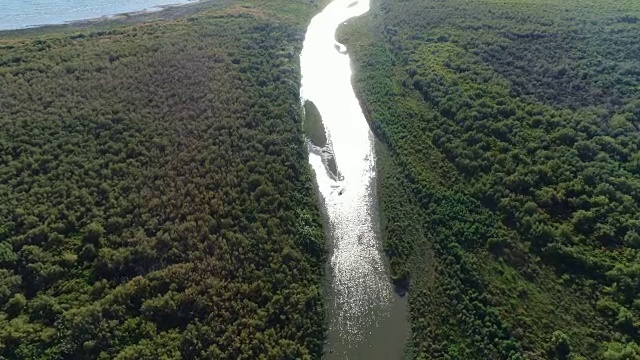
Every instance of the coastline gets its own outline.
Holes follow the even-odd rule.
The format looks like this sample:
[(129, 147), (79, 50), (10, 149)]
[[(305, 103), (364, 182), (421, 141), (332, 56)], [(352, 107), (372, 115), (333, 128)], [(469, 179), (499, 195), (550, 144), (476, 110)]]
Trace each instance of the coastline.
[(183, 2), (179, 2), (155, 6), (141, 10), (108, 14), (98, 17), (83, 19), (66, 21), (59, 23), (46, 24), (29, 26), (22, 29), (31, 28), (36, 28), (45, 26), (64, 25), (70, 25), (105, 21), (126, 19), (131, 17), (160, 12), (172, 8), (196, 4), (204, 0), (186, 0)]
[(140, 10), (120, 12), (89, 18), (50, 23), (35, 25), (29, 25), (24, 27), (11, 29), (0, 29), (0, 39), (4, 37), (37, 34), (50, 31), (68, 31), (83, 30), (88, 28), (105, 27), (134, 24), (141, 22), (176, 18), (202, 10), (203, 8), (217, 6), (227, 4), (228, 0), (185, 0), (181, 2), (174, 2), (171, 3), (155, 6)]

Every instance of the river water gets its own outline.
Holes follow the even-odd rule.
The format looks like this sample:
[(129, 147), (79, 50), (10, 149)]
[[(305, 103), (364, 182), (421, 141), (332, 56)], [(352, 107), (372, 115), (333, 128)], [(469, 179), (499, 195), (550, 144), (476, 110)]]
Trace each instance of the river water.
[(160, 10), (159, 6), (188, 3), (193, 0), (0, 0), (0, 30), (17, 29), (49, 24), (61, 24), (66, 22), (97, 18), (105, 16), (141, 11), (149, 11)]
[[(309, 161), (315, 172), (318, 189), (322, 196), (326, 213), (330, 250), (326, 299), (329, 322), (328, 341), (325, 358), (346, 359), (401, 359), (408, 332), (405, 299), (399, 298), (393, 291), (379, 241), (375, 181), (376, 174), (374, 140), (351, 83), (351, 64), (345, 46), (336, 42), (335, 35), (338, 26), (350, 18), (364, 14), (369, 10), (369, 0), (333, 0), (323, 11), (312, 19), (307, 31), (301, 55), (301, 71), (302, 77), (301, 100), (313, 102), (320, 113), (326, 134), (327, 144), (324, 153), (310, 143)], [(337, 172), (326, 161), (326, 153), (332, 154)]]

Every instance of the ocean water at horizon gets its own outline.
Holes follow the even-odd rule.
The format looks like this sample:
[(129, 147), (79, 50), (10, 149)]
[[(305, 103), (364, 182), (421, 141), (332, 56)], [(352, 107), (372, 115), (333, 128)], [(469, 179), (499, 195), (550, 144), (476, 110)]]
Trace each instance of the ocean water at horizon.
[(51, 24), (62, 24), (67, 22), (97, 18), (131, 12), (157, 10), (158, 6), (174, 4), (185, 4), (194, 0), (66, 0), (0, 0), (0, 30), (18, 29)]

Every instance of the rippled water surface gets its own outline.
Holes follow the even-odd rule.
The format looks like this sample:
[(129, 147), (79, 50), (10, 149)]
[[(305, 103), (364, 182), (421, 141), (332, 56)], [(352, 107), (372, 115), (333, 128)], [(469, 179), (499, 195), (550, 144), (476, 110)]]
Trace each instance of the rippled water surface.
[(159, 10), (158, 6), (173, 4), (182, 4), (190, 2), (190, 0), (0, 0), (0, 30), (17, 29), (34, 26), (50, 24), (58, 24), (73, 21), (96, 18), (123, 13), (147, 10)]
[(337, 171), (337, 175), (328, 170), (327, 163), (319, 150), (310, 144), (309, 161), (315, 171), (318, 186), (325, 203), (330, 235), (330, 282), (328, 289), (329, 342), (327, 357), (339, 359), (387, 359), (400, 358), (408, 330), (404, 308), (404, 299), (399, 299), (392, 290), (378, 238), (375, 197), (375, 163), (374, 140), (351, 84), (351, 71), (350, 60), (343, 45), (336, 42), (335, 35), (337, 27), (348, 19), (366, 13), (369, 9), (368, 0), (335, 0), (312, 20), (308, 28), (301, 56), (302, 87), (301, 94), (302, 101), (312, 101), (317, 107), (322, 117), (328, 140), (327, 150), (334, 155)]

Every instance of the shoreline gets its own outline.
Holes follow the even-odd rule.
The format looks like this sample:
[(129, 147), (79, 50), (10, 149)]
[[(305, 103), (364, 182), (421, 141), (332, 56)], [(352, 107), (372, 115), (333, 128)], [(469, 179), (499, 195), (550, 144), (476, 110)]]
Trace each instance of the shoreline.
[(70, 25), (86, 23), (90, 23), (113, 20), (127, 19), (131, 17), (161, 12), (170, 9), (199, 3), (204, 0), (187, 0), (184, 2), (180, 2), (154, 6), (152, 7), (141, 10), (109, 14), (98, 17), (83, 19), (65, 21), (61, 23), (57, 23), (37, 25), (31, 25), (24, 28), (15, 29), (17, 30), (31, 28), (37, 28), (45, 26), (66, 25)]
[(213, 5), (226, 3), (226, 1), (196, 0), (187, 0), (176, 2), (174, 2), (146, 8), (141, 10), (120, 12), (95, 17), (57, 22), (39, 24), (35, 25), (28, 25), (18, 28), (0, 29), (0, 36), (28, 34), (42, 31), (74, 29), (82, 29), (90, 26), (128, 23), (135, 23), (143, 21), (171, 18), (185, 12), (190, 12), (190, 10), (199, 8), (198, 5), (209, 4)]

